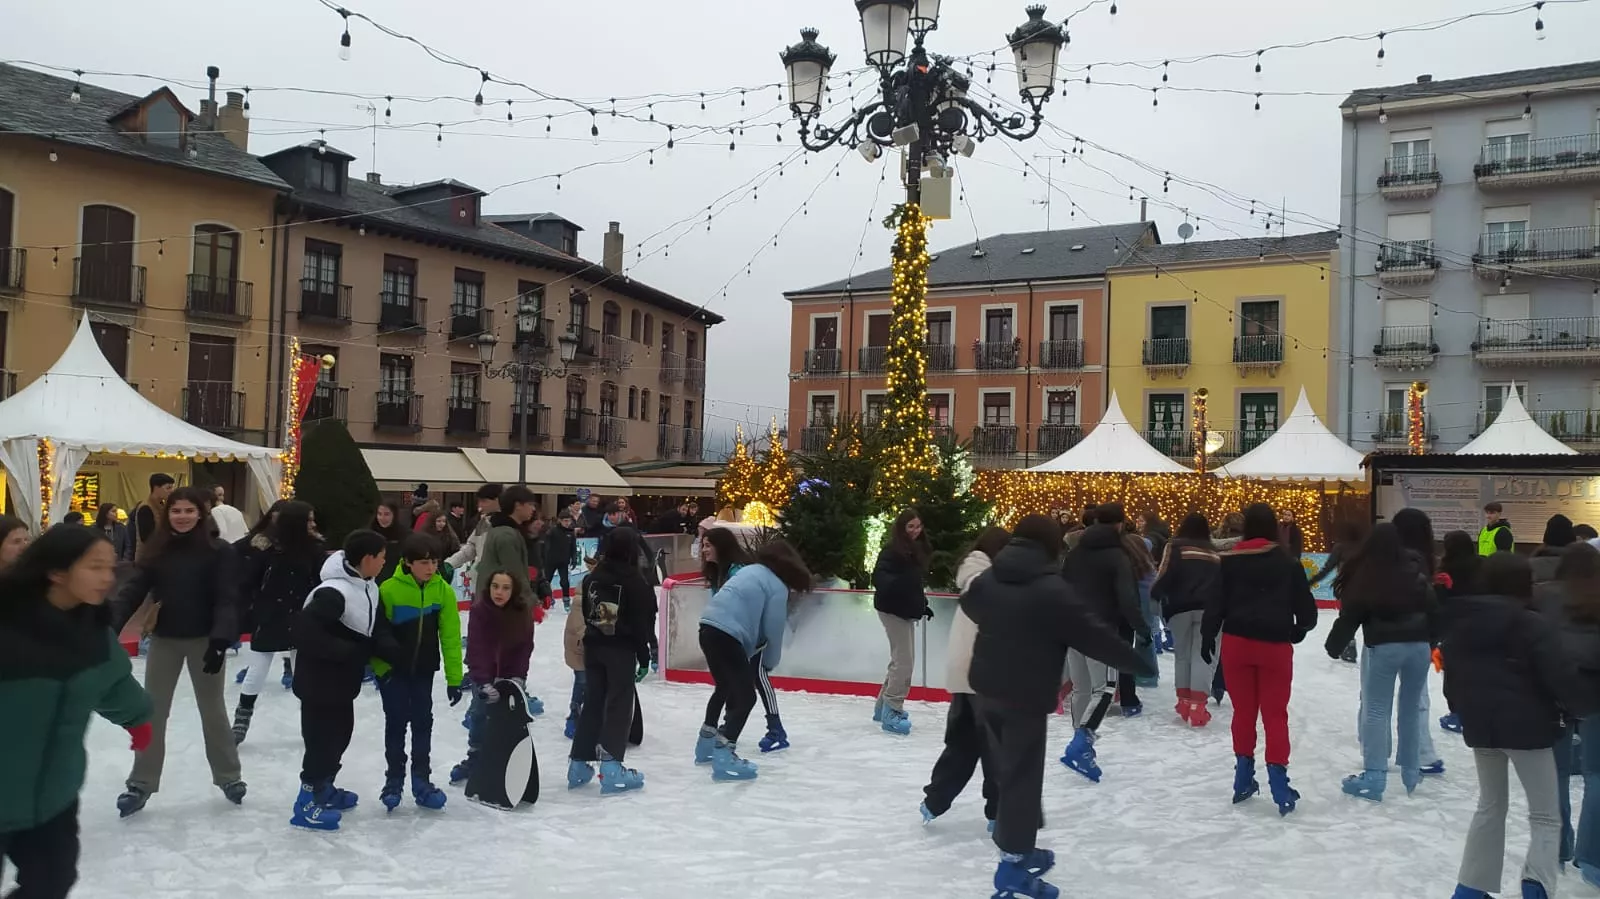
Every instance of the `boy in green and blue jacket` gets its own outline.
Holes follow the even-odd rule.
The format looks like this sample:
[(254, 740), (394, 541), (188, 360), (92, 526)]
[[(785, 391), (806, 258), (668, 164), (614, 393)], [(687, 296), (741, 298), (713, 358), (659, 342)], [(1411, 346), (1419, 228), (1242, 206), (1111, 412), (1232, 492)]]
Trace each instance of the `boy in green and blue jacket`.
[(400, 803), (407, 760), (405, 738), (408, 725), (412, 737), (411, 780), (413, 798), (420, 807), (439, 810), (445, 804), (446, 794), (432, 783), (430, 755), (433, 718), (432, 713), (434, 675), (443, 665), (450, 704), (454, 707), (462, 698), (461, 684), (463, 672), (461, 626), (455, 590), (439, 570), (442, 554), (434, 539), (424, 534), (412, 534), (401, 543), (402, 559), (394, 575), (380, 585), (380, 600), (405, 661), (392, 666), (380, 659), (372, 659), (385, 715), (386, 781), (379, 799), (391, 811)]

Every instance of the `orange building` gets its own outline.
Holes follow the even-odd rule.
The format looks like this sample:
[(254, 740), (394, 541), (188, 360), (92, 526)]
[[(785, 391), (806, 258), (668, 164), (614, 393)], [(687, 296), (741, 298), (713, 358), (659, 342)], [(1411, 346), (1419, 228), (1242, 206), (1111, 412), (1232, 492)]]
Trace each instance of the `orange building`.
[[(1071, 448), (1099, 418), (1106, 404), (1106, 349), (1109, 324), (1106, 270), (1122, 262), (1133, 246), (1160, 243), (1154, 223), (1142, 222), (1076, 229), (999, 235), (932, 254), (927, 304), (929, 409), (937, 428), (971, 444), (979, 467), (1012, 467), (1036, 464)], [(803, 451), (821, 446), (838, 418), (859, 416), (869, 426), (883, 411), (885, 399), (884, 367), (890, 328), (889, 268), (785, 294), (792, 306), (789, 417), (790, 448)]]

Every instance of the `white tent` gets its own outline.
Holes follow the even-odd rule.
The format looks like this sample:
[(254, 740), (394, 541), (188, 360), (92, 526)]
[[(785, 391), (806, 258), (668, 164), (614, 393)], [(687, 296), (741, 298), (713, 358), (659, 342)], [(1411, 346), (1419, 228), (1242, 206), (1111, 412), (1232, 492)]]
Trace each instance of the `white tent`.
[(1303, 387), (1291, 414), (1272, 435), (1254, 449), (1216, 470), (1218, 476), (1279, 480), (1366, 480), (1361, 464), (1363, 456), (1330, 432), (1315, 414)]
[(0, 465), (5, 469), (19, 516), (32, 528), (38, 528), (42, 492), (38, 456), (40, 439), (48, 439), (54, 446), (50, 483), (61, 486), (52, 493), (49, 520), (58, 521), (69, 508), (73, 476), (91, 453), (160, 455), (246, 461), (264, 506), (277, 499), (281, 478), (280, 450), (228, 440), (175, 417), (149, 401), (117, 374), (99, 349), (86, 314), (67, 349), (43, 376), (0, 404)]
[(1184, 473), (1190, 470), (1153, 447), (1141, 437), (1122, 411), (1115, 392), (1113, 392), (1107, 409), (1100, 421), (1081, 442), (1055, 458), (1030, 469), (1035, 472), (1114, 472), (1137, 473)]
[(1489, 427), (1456, 453), (1471, 455), (1573, 455), (1575, 451), (1547, 433), (1533, 420), (1513, 387), (1506, 398), (1501, 410)]

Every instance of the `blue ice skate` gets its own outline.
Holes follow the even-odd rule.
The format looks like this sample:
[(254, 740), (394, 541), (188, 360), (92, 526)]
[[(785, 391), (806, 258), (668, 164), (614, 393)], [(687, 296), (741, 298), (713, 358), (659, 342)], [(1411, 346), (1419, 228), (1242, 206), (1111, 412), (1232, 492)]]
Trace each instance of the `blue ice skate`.
[(902, 710), (898, 710), (891, 707), (885, 707), (882, 718), (881, 727), (885, 732), (898, 735), (908, 735), (911, 729), (911, 723), (908, 714)]
[(387, 811), (391, 812), (399, 806), (402, 800), (403, 780), (398, 776), (388, 776), (380, 792), (380, 802)]
[(1122, 714), (1124, 718), (1132, 718), (1142, 716), (1143, 708), (1142, 703), (1138, 703), (1131, 705), (1122, 707)]
[(446, 805), (447, 795), (430, 781), (428, 776), (413, 774), (411, 780), (412, 794), (414, 802), (418, 807), (428, 810), (440, 810)]
[(537, 716), (541, 716), (545, 714), (545, 705), (542, 700), (535, 696), (527, 696), (527, 710), (530, 715)]
[(302, 784), (294, 802), (293, 813), (289, 823), (294, 826), (314, 830), (329, 831), (339, 829), (341, 816), (339, 811), (327, 808), (317, 802), (317, 790), (308, 784)]
[(1078, 728), (1060, 760), (1063, 765), (1091, 781), (1097, 783), (1101, 780), (1102, 772), (1097, 762), (1094, 746), (1094, 734), (1086, 728)]
[(566, 739), (571, 740), (575, 738), (577, 722), (576, 718), (570, 717), (566, 720), (563, 733)]
[(622, 763), (611, 758), (601, 762), (599, 775), (602, 796), (641, 790), (645, 784), (642, 774), (634, 769), (624, 767)]
[(1232, 802), (1236, 804), (1241, 803), (1259, 793), (1259, 785), (1255, 778), (1255, 767), (1253, 757), (1238, 755), (1236, 759), (1236, 768), (1233, 786), (1233, 795)]
[(293, 683), (293, 667), (290, 659), (286, 656), (283, 660), (283, 673), (280, 679), (281, 686), (286, 690), (292, 689)]
[(1575, 866), (1578, 870), (1583, 881), (1590, 886), (1600, 889), (1600, 867), (1593, 866), (1579, 861)]
[(1167, 652), (1174, 652), (1174, 640), (1173, 633), (1169, 630), (1163, 631), (1163, 638), (1160, 646)]
[(925, 802), (919, 805), (919, 811), (924, 825), (931, 823), (937, 816), (929, 810)]
[(316, 797), (319, 804), (336, 811), (342, 812), (354, 809), (358, 804), (359, 798), (356, 793), (336, 787), (330, 779), (318, 788)]
[(1300, 794), (1291, 788), (1285, 765), (1267, 764), (1269, 787), (1273, 801), (1277, 806), (1281, 816), (1285, 816), (1295, 810)]
[(1387, 771), (1366, 770), (1359, 774), (1347, 776), (1342, 780), (1342, 788), (1343, 792), (1354, 797), (1376, 802), (1382, 802), (1386, 787)]
[(752, 780), (757, 777), (758, 770), (756, 765), (738, 756), (735, 745), (719, 738), (714, 749), (712, 763), (714, 781), (731, 781)]
[(790, 744), (784, 728), (777, 714), (767, 716), (768, 729), (766, 735), (760, 740), (758, 745), (760, 750), (764, 754), (783, 750), (789, 748)]
[(1486, 892), (1458, 884), (1450, 899), (1495, 899)]
[(1441, 760), (1436, 760), (1419, 768), (1419, 773), (1423, 776), (1441, 776), (1445, 774), (1445, 763)]
[(140, 787), (129, 785), (123, 793), (119, 795), (116, 801), (116, 805), (119, 811), (119, 817), (126, 818), (142, 810), (148, 802), (150, 793)]
[(993, 879), (995, 890), (992, 899), (1058, 899), (1060, 893), (1056, 887), (1044, 881), (1027, 867), (1031, 856), (1002, 856)]
[(246, 679), (249, 671), (248, 666), (240, 669), (237, 673), (235, 679), (235, 683), (242, 685)]
[(595, 768), (591, 763), (574, 759), (569, 759), (567, 779), (569, 789), (577, 789), (586, 785), (594, 779), (596, 775)]
[(455, 786), (467, 780), (470, 773), (470, 760), (463, 760), (452, 767), (449, 777), (450, 785)]
[(1463, 734), (1463, 727), (1458, 715), (1452, 712), (1440, 718), (1439, 723), (1442, 729), (1448, 732), (1459, 734)]
[(1521, 883), (1521, 893), (1522, 899), (1549, 899), (1548, 894), (1544, 886), (1537, 881), (1525, 879)]
[(882, 723), (885, 704), (881, 697), (876, 700), (872, 717), (873, 723)]
[(717, 732), (714, 728), (702, 726), (697, 739), (694, 752), (694, 764), (699, 765), (711, 764), (713, 760), (714, 750), (717, 739)]

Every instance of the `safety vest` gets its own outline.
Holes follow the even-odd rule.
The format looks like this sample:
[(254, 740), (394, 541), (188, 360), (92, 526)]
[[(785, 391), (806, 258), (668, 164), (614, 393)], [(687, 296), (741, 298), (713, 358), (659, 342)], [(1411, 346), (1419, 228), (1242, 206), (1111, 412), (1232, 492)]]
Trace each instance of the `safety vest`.
[(1491, 556), (1497, 551), (1495, 543), (1497, 533), (1506, 529), (1503, 525), (1492, 528), (1485, 528), (1481, 530), (1478, 540), (1478, 551), (1481, 556)]

